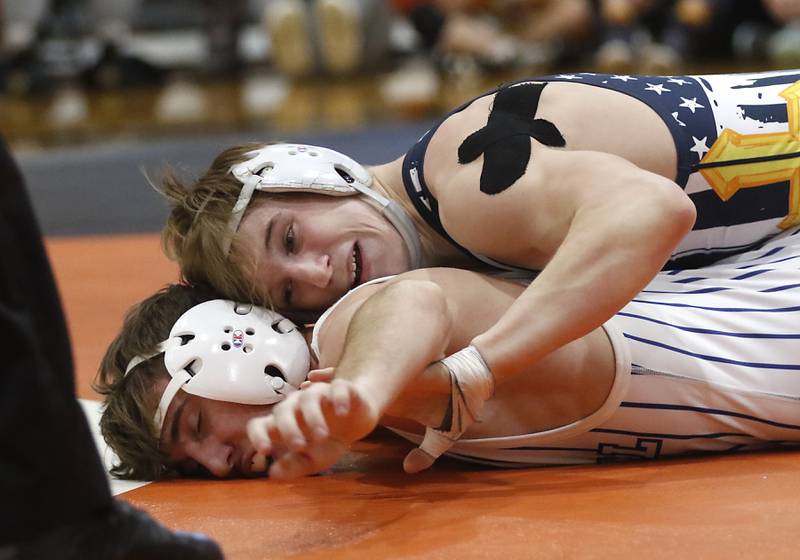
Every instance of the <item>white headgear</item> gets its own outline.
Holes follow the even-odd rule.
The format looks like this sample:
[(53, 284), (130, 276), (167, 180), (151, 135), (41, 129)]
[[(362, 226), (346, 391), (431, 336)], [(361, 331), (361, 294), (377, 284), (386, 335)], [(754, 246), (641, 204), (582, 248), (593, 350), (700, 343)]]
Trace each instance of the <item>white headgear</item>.
[(421, 247), (417, 231), (405, 210), (396, 202), (383, 197), (371, 188), (372, 177), (368, 170), (349, 157), (330, 149), (303, 144), (275, 144), (250, 152), (250, 159), (231, 167), (230, 171), (243, 185), (229, 222), (230, 234), (226, 241), (225, 252), (229, 250), (232, 237), (238, 229), (240, 222), (255, 190), (270, 192), (305, 192), (337, 196), (362, 194), (378, 205), (384, 215), (400, 233), (409, 251), (411, 268), (419, 268), (421, 261)]
[(265, 308), (223, 300), (210, 300), (188, 310), (176, 321), (167, 340), (158, 345), (158, 353), (148, 356), (138, 356), (132, 359), (126, 369), (126, 374), (140, 363), (163, 352), (166, 369), (172, 378), (162, 396), (155, 417), (155, 423), (160, 433), (167, 410), (179, 389), (209, 399), (255, 405), (276, 403), (294, 390), (306, 379), (310, 365), (310, 355), (306, 341), (294, 323), (278, 314)]

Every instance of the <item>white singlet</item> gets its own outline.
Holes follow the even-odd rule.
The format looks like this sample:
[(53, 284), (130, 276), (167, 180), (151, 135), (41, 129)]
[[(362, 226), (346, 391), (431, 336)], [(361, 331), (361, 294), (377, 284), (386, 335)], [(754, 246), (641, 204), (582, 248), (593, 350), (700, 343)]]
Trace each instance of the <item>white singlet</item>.
[[(506, 467), (576, 464), (659, 457), (694, 452), (751, 450), (800, 444), (800, 229), (794, 228), (772, 239), (763, 246), (702, 269), (662, 272), (637, 296), (604, 326), (615, 352), (617, 364), (616, 378), (610, 395), (599, 410), (579, 422), (548, 431), (509, 437), (459, 440), (447, 454), (456, 458)], [(414, 443), (421, 442), (421, 435), (393, 430)], [(315, 326), (315, 335), (326, 313)]]

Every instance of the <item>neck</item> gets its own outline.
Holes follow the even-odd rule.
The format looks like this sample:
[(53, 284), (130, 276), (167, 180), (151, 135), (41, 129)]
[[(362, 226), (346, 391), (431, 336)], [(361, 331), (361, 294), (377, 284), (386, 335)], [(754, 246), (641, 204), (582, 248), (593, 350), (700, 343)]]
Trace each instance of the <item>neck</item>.
[(402, 177), (402, 169), (403, 156), (388, 163), (367, 168), (373, 176), (373, 189), (400, 204), (409, 215), (415, 227), (419, 233), (423, 251), (422, 267), (444, 266), (469, 267), (480, 266), (477, 262), (466, 256), (444, 239), (421, 218), (413, 205), (406, 192)]

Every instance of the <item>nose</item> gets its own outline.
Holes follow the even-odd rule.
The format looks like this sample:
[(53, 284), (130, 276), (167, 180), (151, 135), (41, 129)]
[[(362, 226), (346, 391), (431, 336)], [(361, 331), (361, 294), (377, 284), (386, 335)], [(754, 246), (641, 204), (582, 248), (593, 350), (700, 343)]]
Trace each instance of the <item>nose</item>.
[(322, 254), (324, 255), (313, 255), (301, 256), (296, 260), (294, 268), (294, 277), (296, 281), (310, 285), (319, 288), (324, 288), (328, 286), (331, 280), (332, 274), (332, 269), (330, 265), (330, 255)]
[(206, 437), (191, 454), (195, 460), (209, 471), (212, 475), (220, 478), (224, 478), (230, 476), (234, 467), (234, 449), (232, 445), (226, 444), (214, 438)]

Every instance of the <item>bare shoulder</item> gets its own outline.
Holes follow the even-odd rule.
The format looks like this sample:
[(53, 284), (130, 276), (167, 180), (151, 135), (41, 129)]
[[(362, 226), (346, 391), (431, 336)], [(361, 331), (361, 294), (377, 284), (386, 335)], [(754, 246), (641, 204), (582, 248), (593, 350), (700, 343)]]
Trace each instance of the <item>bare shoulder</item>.
[(431, 139), (426, 152), (424, 170), (426, 182), (434, 197), (439, 198), (440, 188), (448, 182), (453, 175), (459, 171), (462, 167), (458, 160), (458, 148), (465, 138), (486, 124), (492, 105), (494, 95), (488, 95), (477, 99), (462, 111), (452, 115), (442, 122)]
[(317, 336), (317, 342), (320, 353), (319, 360), (319, 367), (326, 367), (336, 365), (340, 358), (344, 346), (347, 330), (354, 315), (368, 298), (383, 288), (382, 282), (359, 287), (349, 292), (338, 302), (320, 327)]

